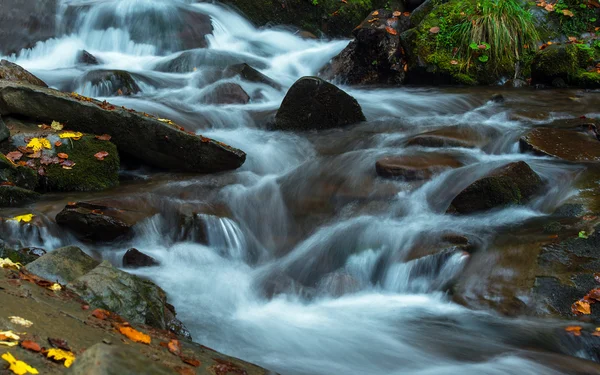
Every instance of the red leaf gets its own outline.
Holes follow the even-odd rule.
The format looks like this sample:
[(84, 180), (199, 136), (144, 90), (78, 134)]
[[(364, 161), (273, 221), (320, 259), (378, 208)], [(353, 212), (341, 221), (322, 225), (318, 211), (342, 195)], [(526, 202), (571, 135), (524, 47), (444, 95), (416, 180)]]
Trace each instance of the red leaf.
[(40, 345), (33, 341), (27, 340), (25, 340), (20, 343), (20, 345), (21, 347), (28, 350), (35, 352), (41, 352), (42, 348), (41, 349)]

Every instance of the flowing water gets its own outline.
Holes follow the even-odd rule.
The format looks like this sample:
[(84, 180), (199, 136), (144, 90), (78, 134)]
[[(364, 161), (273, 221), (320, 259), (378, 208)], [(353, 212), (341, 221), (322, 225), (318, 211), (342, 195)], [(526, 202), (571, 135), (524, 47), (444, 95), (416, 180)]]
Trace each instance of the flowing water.
[[(280, 104), (288, 88), (301, 76), (314, 75), (348, 44), (347, 40), (327, 41), (303, 39), (290, 29), (257, 29), (231, 9), (208, 3), (195, 4), (181, 0), (63, 0), (56, 14), (61, 36), (9, 57), (58, 89), (77, 92), (173, 120), (196, 132), (240, 148), (249, 154), (246, 164), (237, 171), (207, 176), (161, 172), (141, 167), (126, 170), (121, 188), (95, 194), (50, 194), (30, 209), (45, 221), (42, 227), (4, 226), (4, 236), (17, 245), (52, 248), (75, 243), (118, 266), (123, 253), (132, 246), (158, 259), (162, 265), (135, 271), (163, 287), (196, 341), (215, 349), (261, 365), (282, 374), (527, 374), (592, 373), (592, 368), (567, 354), (589, 358), (577, 345), (566, 345), (553, 338), (564, 322), (525, 318), (505, 318), (491, 311), (474, 311), (454, 303), (444, 291), (466, 266), (470, 255), (459, 251), (416, 257), (415, 249), (435, 247), (445, 233), (468, 235), (484, 252), (502, 229), (546, 216), (577, 192), (572, 185), (583, 168), (518, 152), (517, 138), (532, 125), (583, 115), (600, 117), (588, 109), (595, 98), (568, 91), (552, 92), (510, 91), (504, 104), (489, 103), (490, 89), (372, 88), (344, 88), (361, 103), (368, 122), (344, 129), (305, 134), (268, 131), (266, 124)], [(444, 214), (454, 196), (472, 182), (498, 166), (523, 159), (549, 184), (543, 194), (526, 206), (461, 217)], [(80, 243), (52, 221), (68, 201), (99, 198), (126, 201), (156, 209), (158, 213), (137, 226), (133, 239), (110, 245)], [(439, 173), (426, 183), (409, 183), (377, 179), (374, 166), (377, 159), (389, 155), (440, 153), (434, 149), (404, 146), (408, 137), (440, 128), (460, 130), (485, 140), (485, 146), (473, 148), (447, 147), (442, 152), (461, 161), (465, 167)], [(164, 69), (181, 56), (183, 44), (173, 33), (185, 19), (182, 14), (208, 14), (215, 30), (207, 38), (208, 48), (188, 50), (178, 69)], [(130, 71), (143, 92), (130, 96), (112, 96), (110, 84), (94, 85), (83, 77), (94, 69), (121, 69)], [(203, 100), (218, 83), (235, 82), (253, 97), (247, 105), (208, 105)], [(282, 85), (280, 89), (223, 75), (225, 66), (247, 62)], [(194, 212), (207, 230), (208, 245), (199, 244), (193, 234), (183, 233), (172, 218), (173, 212)], [(77, 63), (80, 50), (86, 50), (102, 62), (98, 67)]]

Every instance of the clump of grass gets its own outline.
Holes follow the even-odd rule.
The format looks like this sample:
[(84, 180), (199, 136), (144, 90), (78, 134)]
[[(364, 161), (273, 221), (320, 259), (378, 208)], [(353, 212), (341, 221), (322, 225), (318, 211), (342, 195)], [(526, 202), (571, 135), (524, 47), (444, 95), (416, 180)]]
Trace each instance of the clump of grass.
[[(485, 59), (479, 58), (480, 61), (493, 65), (497, 68), (515, 67), (530, 49), (534, 50), (541, 37), (533, 21), (532, 15), (520, 5), (518, 0), (480, 0), (475, 7), (474, 12), (467, 17), (466, 21), (455, 26), (452, 32), (454, 38), (457, 42), (460, 54), (466, 57), (470, 63), (474, 56), (481, 57), (484, 52)], [(479, 51), (470, 47), (474, 43), (487, 46), (484, 51)]]

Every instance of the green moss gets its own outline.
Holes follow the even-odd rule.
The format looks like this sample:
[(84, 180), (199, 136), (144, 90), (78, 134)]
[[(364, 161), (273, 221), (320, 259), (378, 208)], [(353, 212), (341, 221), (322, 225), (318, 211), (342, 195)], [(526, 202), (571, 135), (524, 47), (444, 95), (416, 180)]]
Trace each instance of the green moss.
[[(55, 148), (57, 153), (65, 153), (69, 155), (69, 159), (77, 164), (70, 169), (64, 169), (60, 164), (52, 164), (46, 167), (46, 176), (41, 178), (41, 186), (45, 189), (51, 191), (98, 191), (113, 187), (118, 185), (118, 173), (120, 162), (116, 146), (110, 142), (97, 140), (94, 136), (87, 135), (77, 141), (72, 141), (68, 139), (64, 139), (62, 145)], [(110, 154), (102, 161), (96, 159), (93, 155), (102, 151), (106, 151)]]
[(573, 81), (578, 85), (582, 87), (589, 88), (600, 88), (600, 73), (594, 72), (588, 72), (582, 69), (580, 69), (575, 76)]
[(551, 45), (537, 54), (532, 64), (532, 77), (535, 83), (550, 84), (556, 79), (562, 79), (566, 82), (575, 75), (579, 67), (579, 53), (578, 48), (573, 45)]

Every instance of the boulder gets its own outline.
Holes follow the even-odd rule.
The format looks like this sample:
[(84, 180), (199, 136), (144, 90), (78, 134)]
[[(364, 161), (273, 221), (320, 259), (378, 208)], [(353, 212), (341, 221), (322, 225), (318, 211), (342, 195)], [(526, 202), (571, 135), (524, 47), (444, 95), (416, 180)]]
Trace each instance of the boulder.
[(251, 66), (245, 63), (232, 65), (226, 68), (225, 75), (228, 76), (239, 76), (243, 79), (249, 82), (258, 83), (264, 84), (272, 87), (276, 89), (281, 89), (281, 85), (274, 81)]
[(123, 268), (132, 268), (147, 267), (159, 265), (158, 261), (152, 257), (145, 254), (134, 248), (127, 251), (123, 257)]
[(100, 263), (89, 256), (76, 246), (69, 246), (54, 250), (27, 265), (26, 269), (30, 272), (40, 277), (53, 282), (57, 282), (61, 284), (66, 284), (84, 275), (99, 265)]
[(105, 261), (84, 275), (71, 282), (68, 286), (84, 300), (96, 307), (105, 309), (116, 313), (124, 318), (132, 324), (144, 324), (161, 329), (169, 329), (170, 317), (166, 294), (163, 290), (153, 283), (122, 271), (112, 266), (108, 261)]
[(0, 207), (18, 207), (35, 201), (40, 198), (40, 194), (36, 192), (15, 186), (5, 185), (0, 185)]
[(46, 83), (26, 70), (20, 66), (6, 60), (0, 60), (0, 80), (4, 80), (8, 81), (28, 83), (37, 86), (48, 87)]
[(479, 179), (470, 185), (460, 193), (452, 202), (449, 211), (453, 211), (459, 214), (469, 214), (510, 205), (524, 204), (539, 191), (543, 184), (542, 179), (531, 169), (527, 163), (520, 161), (503, 166), (494, 170), (484, 177)]
[(451, 156), (442, 154), (429, 154), (425, 153), (414, 155), (405, 155), (393, 157), (386, 157), (381, 159), (376, 162), (376, 171), (379, 176), (387, 178), (397, 178), (410, 181), (415, 180), (425, 180), (430, 178), (435, 174), (448, 169), (463, 167), (463, 164)]
[[(120, 163), (119, 155), (116, 147), (112, 142), (96, 139), (95, 136), (85, 134), (78, 140), (59, 137), (63, 132), (56, 132), (48, 130), (33, 132), (21, 132), (11, 137), (11, 151), (21, 150), (28, 144), (28, 140), (35, 138), (48, 140), (51, 149), (44, 148), (38, 153), (29, 154), (24, 153), (20, 161), (28, 163), (24, 166), (32, 169), (39, 177), (39, 189), (46, 191), (95, 191), (104, 190), (118, 185), (119, 181), (118, 174)], [(107, 152), (107, 156), (103, 160), (99, 160), (94, 156), (100, 152)], [(61, 159), (58, 154), (66, 154), (69, 158)]]
[(209, 90), (202, 99), (202, 103), (209, 104), (223, 105), (228, 104), (246, 104), (250, 101), (250, 97), (239, 84), (227, 82), (229, 83), (221, 83)]
[(600, 88), (600, 74), (593, 69), (588, 70), (590, 63), (588, 54), (582, 52), (576, 44), (553, 44), (538, 52), (532, 62), (531, 69), (532, 85), (545, 85), (559, 88), (563, 88), (570, 85), (591, 88)]
[(330, 64), (323, 70), (322, 74), (324, 78), (329, 80), (336, 79), (344, 83), (352, 85), (381, 84), (402, 84), (405, 79), (405, 65), (402, 48), (400, 48), (400, 34), (408, 29), (410, 22), (408, 16), (401, 15), (397, 17), (393, 16), (393, 11), (381, 9), (372, 13), (353, 31), (354, 39), (338, 56), (334, 57)]
[(83, 354), (79, 356), (70, 369), (68, 374), (77, 375), (109, 375), (114, 374), (131, 375), (136, 374), (159, 375), (171, 375), (175, 372), (170, 368), (165, 366), (159, 362), (154, 362), (150, 363), (148, 358), (139, 351), (124, 347), (118, 347), (101, 343), (97, 343), (86, 350)]
[(78, 52), (76, 60), (79, 63), (87, 65), (99, 65), (99, 62), (97, 58), (86, 50), (82, 50)]
[(533, 152), (539, 155), (550, 156), (573, 162), (596, 162), (600, 161), (600, 142), (594, 137), (571, 129), (549, 128), (540, 127), (532, 130), (520, 138), (519, 144), (521, 151), (528, 151)]
[(80, 79), (80, 83), (85, 84), (89, 84), (98, 91), (97, 96), (118, 96), (123, 95), (127, 96), (141, 92), (141, 89), (129, 72), (122, 70), (93, 70), (88, 72)]
[(214, 172), (239, 168), (244, 162), (246, 157), (245, 153), (215, 140), (187, 133), (179, 127), (146, 115), (74, 94), (66, 94), (55, 90), (9, 82), (0, 82), (0, 115), (12, 114), (26, 117), (36, 121), (50, 123), (55, 120), (68, 125), (71, 130), (96, 134), (109, 134), (120, 152), (142, 161), (149, 165), (162, 168), (196, 172)]
[(313, 77), (302, 77), (289, 90), (285, 97), (281, 106), (277, 113), (274, 128), (278, 130), (324, 130), (354, 124), (366, 120), (361, 108), (356, 100), (345, 92), (333, 85), (319, 78)]
[(154, 211), (142, 210), (137, 210), (130, 205), (114, 204), (110, 202), (96, 201), (90, 202), (79, 202), (67, 205), (56, 217), (56, 222), (60, 225), (69, 228), (80, 238), (87, 241), (111, 241), (131, 234), (132, 227), (138, 222), (151, 216)]
[(55, 36), (56, 30), (56, 18), (55, 16), (59, 2), (58, 0), (2, 0), (0, 3), (0, 39), (2, 42), (0, 45), (0, 55), (7, 55), (18, 52), (24, 48), (30, 48), (34, 46), (36, 42), (46, 40)]

